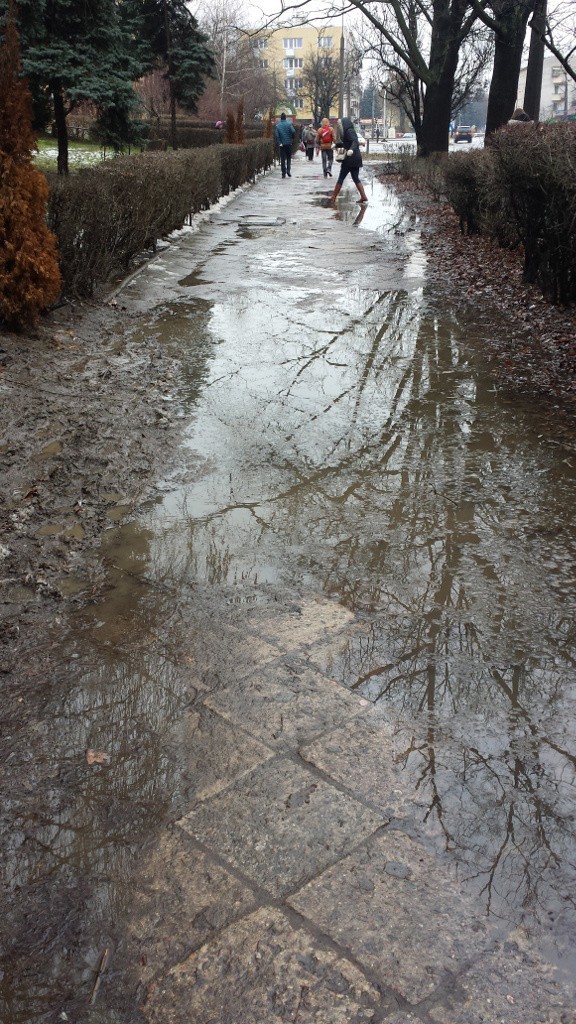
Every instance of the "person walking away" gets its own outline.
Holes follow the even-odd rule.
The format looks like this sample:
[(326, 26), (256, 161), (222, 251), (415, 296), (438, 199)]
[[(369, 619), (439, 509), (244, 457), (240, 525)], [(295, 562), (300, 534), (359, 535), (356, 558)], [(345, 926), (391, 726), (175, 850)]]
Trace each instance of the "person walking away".
[(275, 130), (275, 140), (279, 149), (282, 178), (291, 177), (292, 140), (295, 134), (295, 129), (292, 123), (287, 121), (286, 114), (282, 111), (280, 121), (276, 123)]
[(316, 137), (316, 132), (312, 124), (305, 127), (302, 137), (302, 140), (304, 144), (307, 158), (312, 161), (314, 156), (314, 148)]
[(379, 128), (377, 125), (376, 130), (376, 143), (378, 143), (379, 142), (380, 134)]
[(346, 154), (344, 160), (340, 164), (340, 171), (338, 180), (330, 197), (330, 202), (335, 202), (340, 192), (342, 185), (349, 173), (360, 195), (358, 202), (367, 204), (368, 200), (363, 185), (359, 178), (359, 172), (363, 164), (357, 135), (353, 123), (350, 118), (344, 117), (340, 123), (341, 129), (337, 146), (342, 146)]
[(324, 118), (316, 135), (316, 144), (320, 149), (324, 177), (332, 176), (333, 153), (333, 149), (336, 139), (334, 131), (331, 126), (328, 118)]

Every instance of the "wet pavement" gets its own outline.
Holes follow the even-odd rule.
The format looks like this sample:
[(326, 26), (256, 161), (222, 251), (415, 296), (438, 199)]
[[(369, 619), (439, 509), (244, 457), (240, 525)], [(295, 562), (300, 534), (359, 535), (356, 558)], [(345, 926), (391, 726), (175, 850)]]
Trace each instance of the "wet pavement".
[[(351, 184), (334, 210), (318, 163), (296, 158), (288, 181), (275, 171), (214, 212), (130, 281), (119, 295), (133, 318), (132, 340), (165, 344), (183, 369), (163, 397), (157, 427), (182, 426), (182, 447), (150, 501), (110, 525), (102, 547), (111, 582), (105, 600), (80, 612), (58, 639), (63, 674), (46, 696), (46, 760), (67, 776), (69, 802), (48, 803), (33, 855), (15, 857), (20, 875), (37, 880), (36, 905), (58, 922), (50, 944), (2, 983), (8, 1024), (49, 1020), (206, 1024), (385, 1022), (389, 1024), (572, 1024), (576, 1019), (576, 713), (575, 631), (576, 545), (572, 527), (575, 469), (545, 416), (500, 392), (487, 368), (482, 340), (502, 328), (483, 311), (429, 289), (416, 220), (365, 170), (369, 207), (358, 207)], [(77, 893), (66, 922), (57, 909), (64, 890)]]

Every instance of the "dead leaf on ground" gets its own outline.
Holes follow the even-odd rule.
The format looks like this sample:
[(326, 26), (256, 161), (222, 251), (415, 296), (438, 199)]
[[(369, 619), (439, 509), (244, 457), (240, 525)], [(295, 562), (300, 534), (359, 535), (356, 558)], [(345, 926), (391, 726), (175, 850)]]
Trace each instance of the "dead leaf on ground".
[(89, 765), (93, 765), (97, 764), (101, 765), (106, 764), (110, 764), (111, 759), (109, 754), (107, 752), (99, 751), (92, 749), (87, 749), (86, 754), (86, 760)]

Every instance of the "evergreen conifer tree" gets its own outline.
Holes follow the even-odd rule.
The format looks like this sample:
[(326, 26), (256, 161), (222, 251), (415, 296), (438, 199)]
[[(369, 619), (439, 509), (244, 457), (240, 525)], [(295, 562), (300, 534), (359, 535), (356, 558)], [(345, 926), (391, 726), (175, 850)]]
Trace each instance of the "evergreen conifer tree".
[(13, 0), (9, 0), (8, 10), (0, 52), (0, 201), (0, 319), (10, 327), (18, 328), (34, 323), (40, 313), (54, 302), (61, 289), (56, 240), (46, 223), (48, 187), (45, 177), (33, 164), (36, 141), (32, 127), (32, 104), (30, 91), (26, 80), (22, 78), (18, 32), (15, 21)]

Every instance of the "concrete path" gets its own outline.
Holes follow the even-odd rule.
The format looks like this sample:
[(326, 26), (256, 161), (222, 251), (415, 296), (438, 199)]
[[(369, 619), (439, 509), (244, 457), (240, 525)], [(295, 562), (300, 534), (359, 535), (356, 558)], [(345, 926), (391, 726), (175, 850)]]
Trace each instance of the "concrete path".
[[(369, 1021), (404, 1024), (574, 1024), (574, 990), (519, 932), (510, 934), (482, 915), (458, 885), (452, 864), (437, 853), (413, 789), (408, 790), (395, 756), (394, 736), (381, 711), (342, 684), (337, 666), (363, 624), (336, 602), (318, 593), (306, 591), (227, 610), (214, 633), (190, 640), (190, 684), (197, 698), (179, 729), (179, 740), (188, 752), (189, 797), (187, 810), (148, 854), (134, 883), (134, 908), (129, 930), (129, 951), (135, 981), (140, 983), (142, 1013), (150, 1024), (268, 1024), (275, 1021), (322, 1024)], [(154, 307), (160, 287), (165, 301), (185, 287), (204, 297), (251, 295), (265, 287), (272, 314), (281, 302), (285, 282), (302, 283), (303, 294), (318, 318), (327, 295), (336, 321), (345, 316), (338, 299), (344, 284), (380, 287), (384, 274), (388, 286), (414, 291), (422, 287), (423, 261), (401, 208), (364, 172), (372, 205), (358, 209), (355, 192), (344, 193), (337, 212), (325, 206), (330, 184), (320, 176), (320, 163), (296, 159), (291, 179), (282, 181), (278, 169), (212, 216), (191, 244), (187, 235), (124, 290), (122, 299), (135, 314)], [(241, 231), (247, 245), (225, 247)]]

